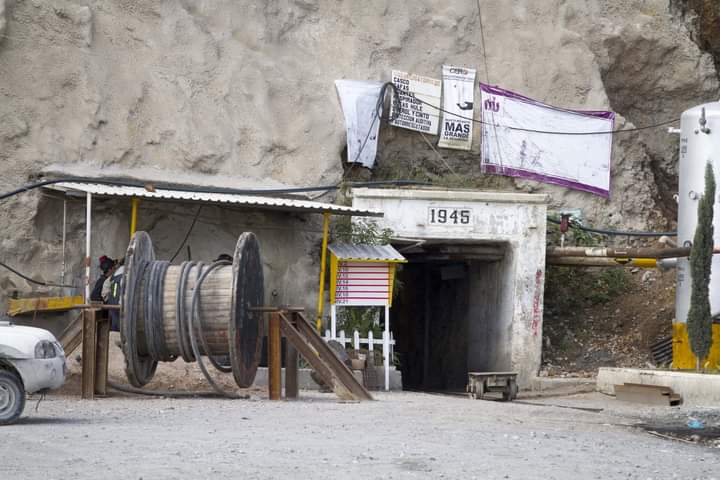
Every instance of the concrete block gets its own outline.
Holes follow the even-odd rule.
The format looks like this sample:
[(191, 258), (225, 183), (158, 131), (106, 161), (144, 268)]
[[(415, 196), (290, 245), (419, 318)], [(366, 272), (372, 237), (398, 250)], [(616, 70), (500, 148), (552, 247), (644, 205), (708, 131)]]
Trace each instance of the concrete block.
[(682, 371), (672, 371), (625, 368), (600, 368), (596, 382), (598, 391), (607, 394), (614, 395), (614, 384), (634, 383), (669, 387), (682, 396), (684, 405), (699, 406), (720, 406), (720, 375), (714, 374), (706, 374)]

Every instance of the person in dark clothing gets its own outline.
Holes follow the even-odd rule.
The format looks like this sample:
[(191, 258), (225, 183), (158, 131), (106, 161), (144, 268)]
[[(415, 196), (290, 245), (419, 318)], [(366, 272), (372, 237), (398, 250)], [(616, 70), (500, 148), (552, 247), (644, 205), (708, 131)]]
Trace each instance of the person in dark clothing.
[[(124, 275), (124, 259), (120, 259), (115, 261), (112, 269), (108, 272), (108, 276), (102, 288), (102, 297), (105, 304), (110, 305), (119, 305), (121, 300), (122, 292), (122, 286)], [(114, 309), (109, 311), (109, 315), (111, 322), (111, 331), (119, 331), (119, 311)]]
[(100, 277), (98, 278), (90, 295), (90, 300), (99, 302), (103, 301), (102, 293), (103, 285), (110, 275), (111, 271), (115, 265), (115, 261), (111, 258), (105, 255), (104, 255), (99, 258), (99, 267), (102, 273)]

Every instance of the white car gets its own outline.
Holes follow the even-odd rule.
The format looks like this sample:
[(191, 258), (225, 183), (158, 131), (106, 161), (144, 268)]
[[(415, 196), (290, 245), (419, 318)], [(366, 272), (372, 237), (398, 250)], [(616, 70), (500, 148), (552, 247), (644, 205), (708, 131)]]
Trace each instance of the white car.
[(26, 393), (34, 393), (58, 388), (63, 385), (67, 370), (64, 351), (61, 345), (49, 331), (38, 328), (14, 325), (6, 321), (0, 321), (0, 425), (13, 423), (19, 418), (24, 408)]

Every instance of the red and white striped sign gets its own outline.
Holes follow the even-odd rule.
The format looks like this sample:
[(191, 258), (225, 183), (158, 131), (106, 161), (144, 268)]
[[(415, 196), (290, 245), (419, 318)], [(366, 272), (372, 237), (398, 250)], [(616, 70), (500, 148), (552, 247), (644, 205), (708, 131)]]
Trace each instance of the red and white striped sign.
[(391, 267), (388, 263), (370, 262), (339, 262), (336, 278), (335, 297), (335, 303), (339, 305), (369, 306), (376, 305), (386, 305), (390, 302), (392, 285), (391, 284)]

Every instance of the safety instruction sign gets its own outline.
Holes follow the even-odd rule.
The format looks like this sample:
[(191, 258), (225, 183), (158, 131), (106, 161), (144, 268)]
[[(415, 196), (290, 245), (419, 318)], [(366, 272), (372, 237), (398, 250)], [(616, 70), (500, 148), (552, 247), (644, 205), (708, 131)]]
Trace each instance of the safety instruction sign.
[(353, 262), (339, 261), (334, 272), (334, 284), (330, 294), (334, 297), (334, 304), (348, 306), (352, 305), (356, 306), (389, 305), (392, 299), (392, 283), (394, 275), (394, 265), (383, 262)]
[(476, 70), (452, 66), (442, 66), (442, 80), (443, 116), (438, 147), (465, 150), (470, 150), (472, 145), (474, 105), (474, 90)]
[(392, 82), (395, 86), (398, 94), (398, 101), (393, 95), (391, 106), (392, 118), (391, 125), (432, 135), (438, 135), (441, 95), (441, 84), (440, 80), (396, 70), (392, 70)]

